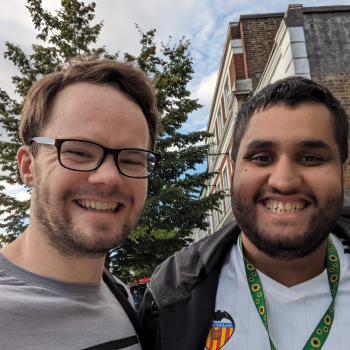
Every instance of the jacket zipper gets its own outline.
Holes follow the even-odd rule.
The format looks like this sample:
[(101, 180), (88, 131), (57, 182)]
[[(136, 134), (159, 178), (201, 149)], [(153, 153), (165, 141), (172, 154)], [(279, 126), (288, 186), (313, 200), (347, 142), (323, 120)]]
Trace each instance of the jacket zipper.
[(165, 343), (164, 338), (164, 331), (163, 324), (161, 316), (160, 307), (157, 301), (154, 293), (150, 285), (148, 288), (152, 295), (153, 301), (155, 302), (158, 309), (158, 313), (159, 317), (158, 316), (159, 322), (160, 332), (161, 346), (161, 350), (165, 350), (164, 343)]

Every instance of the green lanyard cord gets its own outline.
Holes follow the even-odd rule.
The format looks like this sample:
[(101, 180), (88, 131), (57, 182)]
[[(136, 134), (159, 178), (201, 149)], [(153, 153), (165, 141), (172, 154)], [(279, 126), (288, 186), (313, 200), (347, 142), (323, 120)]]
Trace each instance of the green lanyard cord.
[[(329, 235), (328, 239), (327, 254), (327, 274), (332, 298), (332, 302), (305, 345), (303, 350), (312, 350), (321, 349), (327, 338), (333, 322), (334, 316), (334, 307), (335, 299), (338, 289), (340, 273), (340, 263), (338, 253)], [(266, 307), (262, 285), (258, 274), (254, 266), (248, 260), (243, 253), (242, 238), (240, 234), (239, 240), (239, 244), (243, 257), (247, 279), (252, 298), (269, 337), (269, 339), (271, 350), (277, 350), (270, 336), (268, 326)]]

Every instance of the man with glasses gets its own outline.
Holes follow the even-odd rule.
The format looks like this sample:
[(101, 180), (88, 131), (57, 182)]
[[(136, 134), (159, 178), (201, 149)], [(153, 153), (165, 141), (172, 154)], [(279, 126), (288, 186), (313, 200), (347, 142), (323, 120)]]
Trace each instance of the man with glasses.
[(129, 64), (111, 61), (73, 63), (65, 70), (50, 74), (34, 84), (28, 93), (22, 112), (20, 131), (23, 143), (17, 154), (20, 175), (24, 184), (32, 189), (29, 225), (20, 237), (0, 250), (0, 347), (6, 349), (121, 349), (140, 350), (143, 345), (142, 332), (134, 313), (126, 297), (132, 298), (119, 280), (112, 278), (104, 268), (106, 252), (122, 243), (135, 225), (143, 208), (147, 192), (147, 183), (161, 157), (153, 151), (157, 130), (158, 116), (152, 84), (143, 72)]

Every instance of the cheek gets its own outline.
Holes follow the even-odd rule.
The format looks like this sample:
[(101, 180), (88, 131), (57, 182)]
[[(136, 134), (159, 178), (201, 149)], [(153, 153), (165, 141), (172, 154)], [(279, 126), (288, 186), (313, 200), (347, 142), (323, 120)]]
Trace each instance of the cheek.
[(137, 203), (139, 205), (143, 205), (144, 201), (145, 202), (147, 196), (147, 192), (148, 184), (146, 179), (146, 181), (142, 180), (135, 180), (138, 182), (133, 182), (130, 186), (134, 197), (135, 203)]
[(240, 170), (241, 169), (236, 169), (233, 180), (233, 187), (236, 191), (240, 191), (247, 194), (247, 193), (256, 192), (257, 189), (264, 184), (264, 178), (265, 178), (262, 173), (256, 170), (258, 169), (250, 169), (249, 167), (245, 167)]
[(337, 193), (342, 190), (343, 186), (342, 185), (342, 174), (340, 174), (340, 171), (335, 171), (327, 170), (323, 172), (314, 172), (308, 175), (308, 184), (316, 196), (323, 197), (328, 197), (329, 195), (333, 195)]

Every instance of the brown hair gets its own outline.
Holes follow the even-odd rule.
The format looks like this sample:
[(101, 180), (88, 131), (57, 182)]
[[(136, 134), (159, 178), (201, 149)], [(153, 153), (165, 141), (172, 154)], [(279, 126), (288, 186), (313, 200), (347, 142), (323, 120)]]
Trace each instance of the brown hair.
[[(22, 111), (19, 132), (24, 144), (29, 145), (33, 137), (39, 136), (45, 122), (48, 118), (51, 106), (56, 95), (67, 86), (75, 83), (84, 82), (94, 84), (105, 84), (113, 87), (123, 92), (141, 107), (148, 124), (150, 139), (150, 149), (153, 150), (158, 130), (159, 113), (156, 106), (156, 100), (155, 91), (151, 81), (143, 71), (129, 63), (110, 60), (78, 62), (75, 59), (66, 70), (52, 73), (46, 76), (33, 84), (28, 93)], [(33, 148), (34, 157), (36, 152)]]

